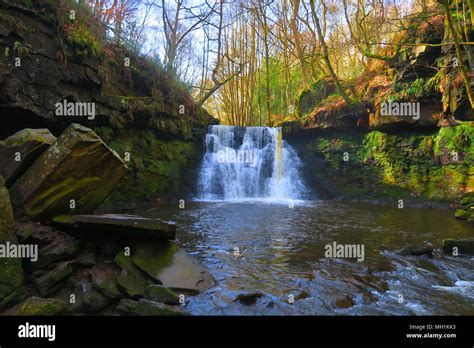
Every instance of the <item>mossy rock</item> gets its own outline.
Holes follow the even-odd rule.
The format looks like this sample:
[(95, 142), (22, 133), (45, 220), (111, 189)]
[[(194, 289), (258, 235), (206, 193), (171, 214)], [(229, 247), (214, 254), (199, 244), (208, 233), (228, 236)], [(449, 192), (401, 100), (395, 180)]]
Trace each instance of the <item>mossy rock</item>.
[(137, 299), (144, 297), (146, 287), (148, 283), (146, 277), (141, 270), (134, 265), (130, 256), (126, 256), (123, 252), (119, 252), (115, 258), (115, 261), (118, 266), (122, 268), (122, 272), (117, 279), (117, 283), (119, 287), (123, 289), (126, 294), (132, 298)]
[(455, 240), (451, 239), (443, 240), (443, 250), (445, 254), (452, 256), (454, 251), (457, 251), (459, 254), (474, 255), (474, 238), (468, 238), (470, 239), (465, 239)]
[[(12, 203), (15, 208), (32, 219), (49, 221), (55, 216), (73, 213), (82, 214), (92, 213), (117, 185), (127, 169), (120, 157), (108, 148), (96, 134), (90, 129), (77, 124), (71, 124), (62, 134), (55, 143), (51, 146), (33, 163), (22, 177), (11, 187)], [(71, 208), (71, 200), (75, 201), (75, 206)]]
[[(0, 260), (0, 302), (23, 285), (23, 271), (21, 259), (17, 258), (8, 258), (2, 257)], [(5, 186), (5, 182), (2, 176), (0, 176), (0, 244), (4, 245), (8, 242), (14, 244), (18, 243), (15, 233), (15, 225), (12, 207), (10, 203), (9, 193)]]
[(470, 214), (469, 213), (468, 211), (460, 209), (457, 209), (455, 212), (455, 218), (459, 219), (466, 220), (468, 219)]
[(171, 290), (167, 288), (160, 285), (153, 284), (148, 286), (147, 287), (147, 293), (150, 299), (154, 301), (171, 305), (178, 305), (179, 303), (179, 297)]
[(19, 305), (11, 311), (11, 314), (17, 315), (30, 316), (42, 316), (57, 315), (62, 313), (66, 308), (66, 303), (60, 300), (51, 298), (47, 298), (31, 297)]
[(301, 117), (310, 112), (322, 102), (326, 98), (331, 94), (335, 92), (335, 88), (334, 84), (332, 80), (325, 78), (323, 78), (312, 84), (309, 88), (307, 88), (302, 90), (297, 97), (296, 103), (297, 105), (297, 113), (299, 117)]

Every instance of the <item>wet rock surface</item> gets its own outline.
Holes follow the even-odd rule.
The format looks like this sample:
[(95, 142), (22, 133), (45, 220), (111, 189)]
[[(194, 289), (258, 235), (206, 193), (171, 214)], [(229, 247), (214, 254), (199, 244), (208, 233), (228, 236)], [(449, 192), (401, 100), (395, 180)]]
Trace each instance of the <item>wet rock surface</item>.
[(430, 244), (426, 244), (422, 245), (409, 245), (403, 248), (396, 252), (400, 255), (406, 256), (410, 255), (415, 256), (427, 255), (431, 255), (433, 251), (433, 246)]
[(150, 276), (164, 286), (178, 292), (184, 292), (192, 294), (197, 294), (206, 290), (211, 286), (215, 284), (215, 281), (204, 266), (191, 256), (174, 244), (160, 246), (160, 253), (155, 247), (143, 244), (141, 244), (132, 255), (133, 263)]
[(456, 240), (452, 239), (444, 240), (443, 243), (443, 251), (448, 255), (464, 254), (469, 255), (474, 255), (474, 238), (471, 238), (467, 239), (460, 239)]
[(141, 300), (137, 301), (125, 299), (120, 301), (119, 305), (117, 306), (117, 310), (122, 313), (128, 315), (141, 315), (148, 316), (152, 315), (159, 316), (168, 316), (185, 315), (187, 314), (173, 307), (165, 305), (161, 303), (145, 300)]

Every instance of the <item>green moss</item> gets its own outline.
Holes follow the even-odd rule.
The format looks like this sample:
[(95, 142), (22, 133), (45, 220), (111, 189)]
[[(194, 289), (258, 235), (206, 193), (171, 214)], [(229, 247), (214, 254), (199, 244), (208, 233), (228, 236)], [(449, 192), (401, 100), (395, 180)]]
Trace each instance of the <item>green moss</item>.
[(65, 310), (66, 306), (64, 302), (56, 299), (46, 299), (34, 297), (28, 299), (20, 305), (15, 312), (16, 315), (24, 315), (28, 316), (41, 315), (55, 315), (59, 314)]
[(89, 53), (95, 57), (99, 56), (101, 49), (101, 44), (97, 38), (92, 32), (91, 30), (84, 25), (78, 25), (73, 27), (73, 29), (68, 32), (67, 37), (67, 41), (71, 44), (79, 47), (85, 49), (85, 51)]
[(113, 193), (108, 201), (152, 200), (158, 197), (173, 197), (177, 195), (183, 196), (183, 182), (186, 181), (187, 171), (191, 166), (197, 167), (200, 158), (199, 145), (193, 142), (179, 139), (160, 139), (156, 132), (150, 131), (120, 131), (115, 139), (109, 143), (110, 147), (121, 155), (125, 152), (131, 153), (131, 173), (124, 178), (119, 186)]
[[(327, 136), (320, 137), (306, 148), (310, 154), (324, 157), (324, 168), (318, 169), (318, 175), (323, 179), (330, 182), (340, 194), (352, 196), (377, 197), (412, 197), (413, 194), (420, 199), (446, 201), (456, 201), (469, 186), (472, 179), (472, 129), (458, 126), (450, 128), (441, 128), (436, 134), (427, 134), (407, 133), (394, 135), (377, 131), (373, 131), (366, 134), (348, 134), (340, 132)], [(459, 157), (457, 161), (452, 160), (452, 151), (459, 151)], [(349, 156), (349, 160), (344, 162), (343, 158), (345, 151)]]

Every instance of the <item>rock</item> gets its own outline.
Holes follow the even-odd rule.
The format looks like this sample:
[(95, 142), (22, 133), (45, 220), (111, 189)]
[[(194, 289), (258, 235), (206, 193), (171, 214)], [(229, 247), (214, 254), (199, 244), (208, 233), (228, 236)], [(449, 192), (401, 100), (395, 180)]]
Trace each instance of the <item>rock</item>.
[(75, 291), (76, 297), (75, 311), (83, 313), (92, 314), (98, 313), (103, 309), (110, 303), (110, 299), (100, 292), (94, 288), (92, 283), (83, 283), (80, 288)]
[[(57, 140), (57, 141), (44, 152), (40, 156), (11, 188), (12, 202), (14, 208), (17, 212), (22, 213), (35, 220), (48, 221), (55, 216), (72, 213), (79, 214), (85, 214), (92, 213), (117, 185), (127, 170), (123, 162), (117, 154), (109, 149), (95, 133), (90, 129), (77, 124), (71, 124)], [(75, 208), (71, 208), (71, 200), (74, 200)]]
[(457, 240), (451, 239), (443, 240), (443, 252), (448, 255), (453, 256), (453, 250), (454, 252), (456, 247), (459, 254), (461, 254), (474, 255), (474, 238), (471, 238), (467, 239), (463, 239)]
[(264, 296), (260, 293), (256, 292), (254, 293), (242, 293), (238, 295), (237, 296), (233, 301), (234, 302), (240, 302), (241, 304), (248, 305), (252, 305), (256, 303), (259, 298), (263, 297)]
[(7, 308), (9, 308), (26, 299), (28, 296), (26, 289), (24, 287), (20, 287), (15, 290), (0, 301), (0, 310)]
[(152, 219), (134, 215), (105, 214), (107, 215), (66, 215), (55, 217), (53, 220), (54, 224), (64, 229), (80, 231), (85, 236), (89, 233), (95, 237), (98, 233), (107, 235), (116, 238), (124, 236), (133, 237), (138, 237), (140, 236), (153, 239), (164, 240), (175, 240), (176, 226), (174, 222), (163, 221), (158, 219)]
[(56, 138), (46, 129), (24, 129), (20, 131), (0, 142), (0, 160), (2, 164), (0, 168), (0, 175), (4, 176), (6, 183), (6, 187), (10, 187), (46, 149), (56, 141)]
[(28, 221), (29, 222), (18, 222), (16, 226), (16, 230), (15, 232), (19, 242), (23, 243), (24, 242), (32, 235), (33, 231), (33, 224)]
[(96, 254), (92, 251), (84, 251), (86, 252), (81, 252), (75, 259), (76, 264), (82, 266), (90, 267), (96, 265)]
[(58, 288), (62, 286), (62, 281), (72, 273), (73, 269), (73, 262), (69, 261), (70, 262), (64, 262), (54, 265), (52, 269), (48, 271), (34, 280), (34, 283), (37, 289), (41, 296), (45, 297), (55, 292)]
[(31, 234), (27, 242), (33, 244), (38, 244), (38, 260), (35, 262), (31, 262), (27, 265), (28, 270), (32, 272), (49, 266), (58, 261), (69, 260), (75, 257), (79, 251), (79, 241), (72, 237), (51, 227), (42, 225), (38, 223), (17, 223), (17, 229), (24, 229), (31, 228)]
[(164, 286), (179, 292), (185, 292), (191, 294), (197, 294), (206, 290), (211, 286), (215, 284), (215, 281), (204, 266), (177, 246), (173, 244), (167, 245), (154, 244), (148, 243), (135, 246), (132, 253), (132, 259), (135, 265), (136, 265), (154, 279), (158, 281)]
[(305, 291), (300, 291), (295, 295), (294, 300), (296, 301), (308, 298), (309, 297), (310, 297), (309, 293), (308, 293)]
[(346, 295), (339, 298), (335, 301), (335, 306), (338, 308), (343, 308), (341, 309), (348, 308), (349, 308), (355, 305), (355, 303), (351, 297)]
[(48, 298), (30, 297), (22, 303), (8, 312), (8, 314), (16, 315), (31, 316), (35, 316), (56, 315), (61, 314), (66, 308), (66, 303), (58, 299)]
[(122, 272), (118, 278), (117, 277), (117, 282), (120, 288), (121, 288), (131, 297), (136, 299), (144, 297), (145, 293), (145, 289), (147, 285), (147, 281), (145, 277), (141, 271), (134, 264), (129, 256), (126, 256), (121, 252), (117, 254), (115, 260), (116, 264), (122, 268)]
[(409, 245), (397, 251), (397, 254), (404, 256), (411, 256), (409, 255), (415, 256), (419, 256), (427, 254), (427, 255), (431, 255), (433, 251), (433, 246), (430, 244), (425, 244), (420, 246), (416, 245)]
[(146, 290), (148, 295), (150, 299), (154, 301), (171, 305), (178, 305), (179, 303), (179, 297), (171, 290), (167, 288), (160, 285), (157, 285), (154, 284), (147, 286)]
[(93, 267), (89, 270), (92, 280), (94, 287), (103, 294), (109, 298), (113, 299), (117, 299), (122, 297), (117, 282), (117, 270), (110, 265), (102, 265)]
[(463, 220), (467, 220), (468, 219), (470, 214), (469, 213), (468, 211), (460, 209), (456, 209), (455, 214), (455, 218)]
[(167, 316), (186, 315), (186, 313), (179, 311), (172, 307), (169, 307), (163, 304), (146, 300), (141, 300), (137, 301), (126, 299), (122, 299), (117, 307), (118, 311), (124, 314), (131, 315), (159, 316)]
[[(23, 272), (21, 260), (20, 258), (0, 258), (0, 302), (23, 285)], [(3, 177), (0, 175), (0, 244), (12, 243), (14, 244), (18, 243), (15, 233), (15, 226), (12, 207), (11, 207), (9, 194), (4, 185), (5, 183)]]

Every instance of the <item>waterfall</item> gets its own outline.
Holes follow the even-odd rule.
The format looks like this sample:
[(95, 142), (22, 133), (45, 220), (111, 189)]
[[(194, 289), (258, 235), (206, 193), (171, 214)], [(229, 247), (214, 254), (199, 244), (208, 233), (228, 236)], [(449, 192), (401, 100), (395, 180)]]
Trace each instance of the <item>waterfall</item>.
[(205, 200), (227, 200), (250, 199), (254, 198), (276, 200), (302, 199), (306, 190), (300, 175), (301, 162), (294, 149), (283, 140), (281, 128), (263, 127), (215, 126), (209, 126), (208, 132), (205, 139), (205, 152), (198, 180), (198, 198)]

